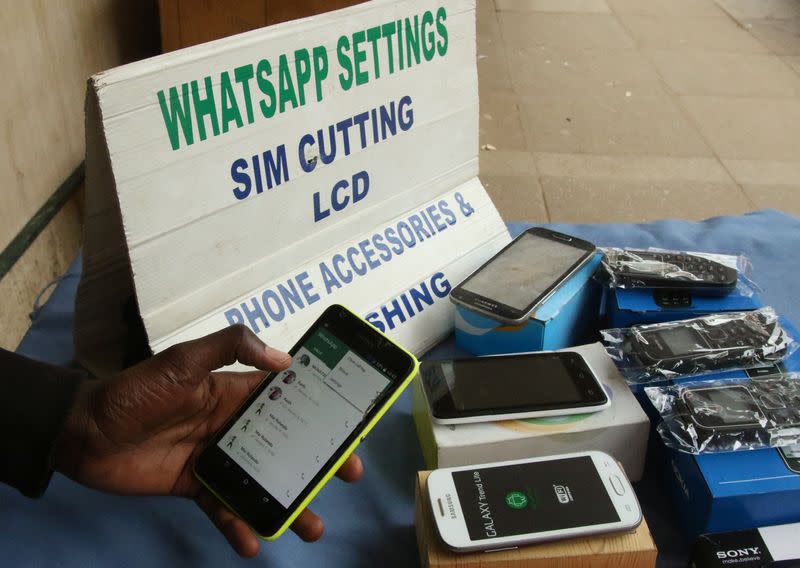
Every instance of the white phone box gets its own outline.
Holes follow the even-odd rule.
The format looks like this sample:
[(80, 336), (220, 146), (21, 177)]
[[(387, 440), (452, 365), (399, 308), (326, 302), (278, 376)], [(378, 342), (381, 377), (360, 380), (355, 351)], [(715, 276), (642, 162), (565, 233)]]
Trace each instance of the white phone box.
[(413, 414), (418, 435), (427, 467), (433, 469), (594, 450), (607, 452), (620, 462), (631, 481), (639, 481), (643, 473), (650, 425), (646, 415), (600, 342), (567, 349), (580, 353), (595, 372), (611, 401), (611, 407), (600, 412), (570, 416), (455, 425), (443, 425), (434, 423), (424, 396), (419, 376), (414, 381)]

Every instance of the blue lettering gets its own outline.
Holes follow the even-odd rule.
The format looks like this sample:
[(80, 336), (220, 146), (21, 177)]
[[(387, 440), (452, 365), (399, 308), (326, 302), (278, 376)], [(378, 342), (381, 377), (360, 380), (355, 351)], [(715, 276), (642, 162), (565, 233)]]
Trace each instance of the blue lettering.
[(244, 318), (240, 310), (234, 307), (228, 310), (224, 313), (229, 325), (231, 326), (244, 323)]
[(317, 156), (313, 156), (312, 158), (306, 158), (306, 152), (305, 148), (308, 146), (313, 146), (314, 142), (314, 137), (310, 134), (305, 134), (300, 140), (298, 149), (299, 161), (301, 167), (306, 173), (310, 173), (315, 169), (317, 161)]
[(432, 276), (431, 280), (432, 288), (436, 296), (440, 298), (446, 298), (449, 294), (451, 290), (451, 286), (449, 282), (443, 273), (437, 272)]
[(257, 194), (261, 194), (263, 191), (263, 184), (259, 156), (257, 155), (252, 156), (254, 176), (256, 184), (256, 190)]
[(366, 196), (369, 190), (369, 176), (366, 171), (362, 171), (353, 175), (352, 186), (353, 184), (353, 203), (358, 202)]
[(258, 320), (261, 320), (262, 324), (265, 329), (269, 327), (269, 323), (257, 299), (251, 297), (251, 301), (254, 308), (250, 309), (245, 302), (241, 303), (241, 307), (242, 311), (246, 317), (250, 326), (255, 333), (259, 333), (260, 329), (258, 324)]
[(341, 121), (336, 124), (336, 129), (342, 134), (344, 153), (346, 157), (350, 154), (349, 135), (349, 128), (352, 126), (353, 122), (351, 118), (348, 118)]
[(427, 213), (430, 217), (438, 230), (441, 231), (445, 230), (448, 226), (443, 222), (441, 220), (441, 215), (437, 211), (437, 205), (431, 205), (426, 208)]
[(394, 309), (388, 311), (386, 306), (381, 307), (381, 311), (389, 329), (392, 330), (396, 327), (392, 320), (396, 317), (399, 321), (399, 323), (403, 323), (406, 321), (406, 317), (396, 299), (390, 302)]
[[(279, 322), (284, 319), (286, 311), (277, 294), (272, 290), (267, 289), (262, 293), (262, 302), (267, 311), (274, 321)], [(274, 303), (274, 308), (272, 307), (270, 302)]]
[[(437, 232), (430, 220), (427, 210), (421, 210), (419, 213), (429, 231), (431, 235), (435, 235)], [(435, 206), (429, 206), (429, 208), (435, 208)]]
[[(397, 225), (397, 231), (399, 236), (402, 240), (405, 245), (409, 248), (413, 248), (416, 244), (416, 240), (413, 233), (411, 229), (406, 222), (400, 221)], [(405, 229), (406, 235), (404, 235), (403, 229)]]
[(291, 314), (295, 314), (295, 305), (298, 309), (302, 309), (305, 307), (300, 297), (300, 293), (296, 288), (293, 280), (289, 279), (286, 284), (279, 283), (277, 287), (284, 305), (286, 306)]
[(412, 100), (410, 96), (407, 95), (402, 97), (398, 103), (399, 125), (402, 131), (407, 131), (413, 126), (414, 118), (413, 108), (411, 108)]
[[(369, 267), (369, 268), (373, 270), (379, 267), (381, 264), (375, 257), (375, 252), (370, 246), (370, 241), (366, 239), (358, 243), (358, 244)], [(381, 236), (379, 235), (374, 235), (373, 238)]]
[(372, 312), (366, 315), (365, 319), (380, 331), (382, 332), (386, 331), (385, 327), (382, 322), (378, 313), (376, 312)]
[(384, 232), (387, 241), (393, 245), (392, 250), (396, 255), (403, 254), (404, 250), (403, 242), (397, 237), (397, 233), (395, 229), (389, 226)]
[(453, 211), (449, 207), (447, 201), (443, 199), (438, 202), (439, 209), (445, 217), (447, 224), (452, 226), (457, 223), (457, 219)]
[(235, 160), (231, 166), (231, 177), (234, 182), (243, 186), (241, 187), (234, 187), (233, 192), (235, 197), (240, 200), (247, 198), (249, 196), (251, 189), (251, 180), (248, 174), (244, 173), (247, 169), (248, 165), (246, 160), (242, 158)]
[(408, 313), (409, 317), (414, 317), (415, 313), (410, 304), (407, 296), (405, 293), (400, 295), (400, 298), (406, 309), (407, 314)]
[(353, 276), (352, 271), (348, 270), (345, 272), (343, 272), (342, 267), (346, 261), (344, 257), (340, 254), (336, 254), (331, 258), (334, 268), (334, 270), (342, 283), (349, 284), (353, 280)]
[(313, 291), (313, 283), (308, 281), (309, 276), (306, 270), (296, 276), (296, 280), (305, 298), (307, 305), (310, 305), (320, 300), (320, 295)]
[(372, 236), (372, 240), (374, 247), (380, 251), (379, 256), (382, 260), (386, 261), (390, 261), (392, 257), (392, 253), (390, 249), (384, 242), (384, 236), (380, 234), (375, 234)]
[(317, 137), (321, 161), (325, 164), (330, 164), (335, 159), (336, 149), (335, 129), (333, 125), (328, 127), (329, 135), (329, 141), (330, 152), (326, 154), (323, 132), (320, 128), (317, 133)]
[(424, 310), (426, 306), (433, 305), (436, 301), (434, 297), (442, 299), (447, 297), (451, 288), (450, 284), (442, 272), (438, 272), (431, 276), (429, 282), (422, 282), (417, 286), (401, 294), (389, 303), (381, 307), (380, 311), (370, 313), (365, 318), (383, 332), (387, 328), (391, 330)]
[(327, 208), (323, 210), (321, 208), (320, 192), (315, 192), (313, 195), (314, 219), (315, 222), (319, 222), (330, 215), (330, 209)]
[(275, 186), (289, 181), (289, 177), (285, 146), (282, 144), (276, 148), (277, 158), (273, 157), (272, 151), (266, 151), (262, 153), (267, 184), (267, 188), (271, 189)]
[(414, 302), (418, 312), (422, 311), (424, 307), (423, 303), (427, 305), (433, 305), (434, 299), (425, 282), (420, 285), (420, 290), (413, 288), (409, 290), (409, 294)]
[(431, 236), (426, 230), (423, 225), (422, 219), (418, 215), (414, 214), (408, 217), (408, 219), (420, 243)]
[(324, 262), (320, 262), (319, 266), (320, 270), (326, 289), (326, 293), (329, 295), (334, 287), (341, 288), (342, 286), (336, 278), (333, 273)]
[(348, 182), (345, 180), (341, 180), (333, 186), (331, 196), (332, 202), (332, 206), (335, 211), (341, 211), (349, 202), (349, 196), (347, 195), (340, 199), (339, 196), (339, 192), (343, 189), (348, 188)]
[(355, 247), (349, 247), (346, 254), (350, 265), (353, 269), (357, 275), (362, 276), (366, 274), (368, 270), (366, 263), (362, 262), (357, 265), (354, 259), (354, 257), (358, 255), (360, 251)]
[(381, 136), (384, 141), (387, 137), (387, 129), (392, 136), (396, 135), (397, 129), (397, 120), (394, 101), (392, 101), (389, 106), (389, 112), (384, 105), (380, 107), (381, 131)]

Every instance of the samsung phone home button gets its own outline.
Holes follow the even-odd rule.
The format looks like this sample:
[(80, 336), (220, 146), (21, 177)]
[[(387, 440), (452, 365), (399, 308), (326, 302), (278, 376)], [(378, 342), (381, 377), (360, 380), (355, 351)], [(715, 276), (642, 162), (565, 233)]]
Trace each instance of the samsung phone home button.
[(618, 476), (610, 476), (609, 478), (612, 487), (617, 494), (621, 496), (625, 495), (625, 489), (623, 484), (621, 480)]

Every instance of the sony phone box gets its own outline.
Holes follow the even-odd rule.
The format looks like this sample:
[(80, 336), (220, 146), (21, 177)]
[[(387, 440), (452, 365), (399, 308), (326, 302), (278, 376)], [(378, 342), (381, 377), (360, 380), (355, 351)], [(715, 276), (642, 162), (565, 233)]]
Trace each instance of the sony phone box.
[(736, 531), (702, 535), (694, 545), (691, 559), (693, 568), (726, 568), (732, 566), (746, 566), (758, 568), (800, 566), (800, 523), (794, 523)]
[(555, 350), (596, 340), (602, 294), (602, 286), (594, 277), (603, 256), (598, 252), (588, 263), (568, 279), (542, 304), (535, 311), (526, 323), (518, 325), (509, 325), (459, 305), (456, 310), (455, 323), (456, 342), (459, 347), (475, 355), (486, 355), (545, 350)]
[(623, 566), (630, 568), (650, 568), (656, 565), (657, 550), (644, 519), (635, 531), (564, 540), (490, 552), (455, 553), (449, 550), (442, 544), (436, 532), (427, 497), (426, 482), (429, 472), (418, 472), (416, 487), (416, 534), (422, 568), (462, 568), (466, 567), (505, 568), (547, 568), (558, 566), (563, 568), (588, 566), (612, 568)]
[(82, 274), (76, 301), (76, 357), (97, 375), (119, 369), (146, 355), (234, 324), (244, 325), (274, 347), (286, 350), (331, 303), (344, 304), (415, 353), (423, 352), (452, 332), (454, 309), (448, 298), (449, 290), (509, 242), (507, 229), (478, 178), (478, 92), (474, 0), (377, 0), (313, 17), (287, 22), (166, 54), (99, 73), (89, 80), (86, 102), (86, 209)]
[(605, 388), (611, 403), (610, 407), (599, 412), (579, 415), (454, 425), (443, 425), (433, 422), (418, 376), (413, 383), (414, 393), (413, 414), (427, 467), (432, 469), (591, 450), (605, 451), (620, 461), (631, 481), (639, 480), (643, 472), (649, 429), (649, 423), (644, 412), (600, 343), (595, 343), (570, 349), (582, 354)]

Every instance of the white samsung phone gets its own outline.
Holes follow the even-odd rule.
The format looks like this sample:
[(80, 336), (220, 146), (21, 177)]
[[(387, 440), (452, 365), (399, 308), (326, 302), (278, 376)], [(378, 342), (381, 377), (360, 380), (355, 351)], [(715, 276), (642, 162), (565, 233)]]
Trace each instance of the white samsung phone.
[(443, 424), (455, 424), (531, 418), (588, 413), (600, 411), (610, 406), (610, 399), (586, 360), (579, 353), (571, 351), (554, 351), (423, 362), (420, 368), (420, 381), (434, 421)]
[(427, 488), (430, 505), (438, 534), (447, 547), (457, 552), (510, 548), (521, 545), (609, 532), (631, 530), (640, 525), (642, 514), (631, 484), (614, 458), (602, 452), (591, 451), (578, 453), (434, 470), (427, 479)]

